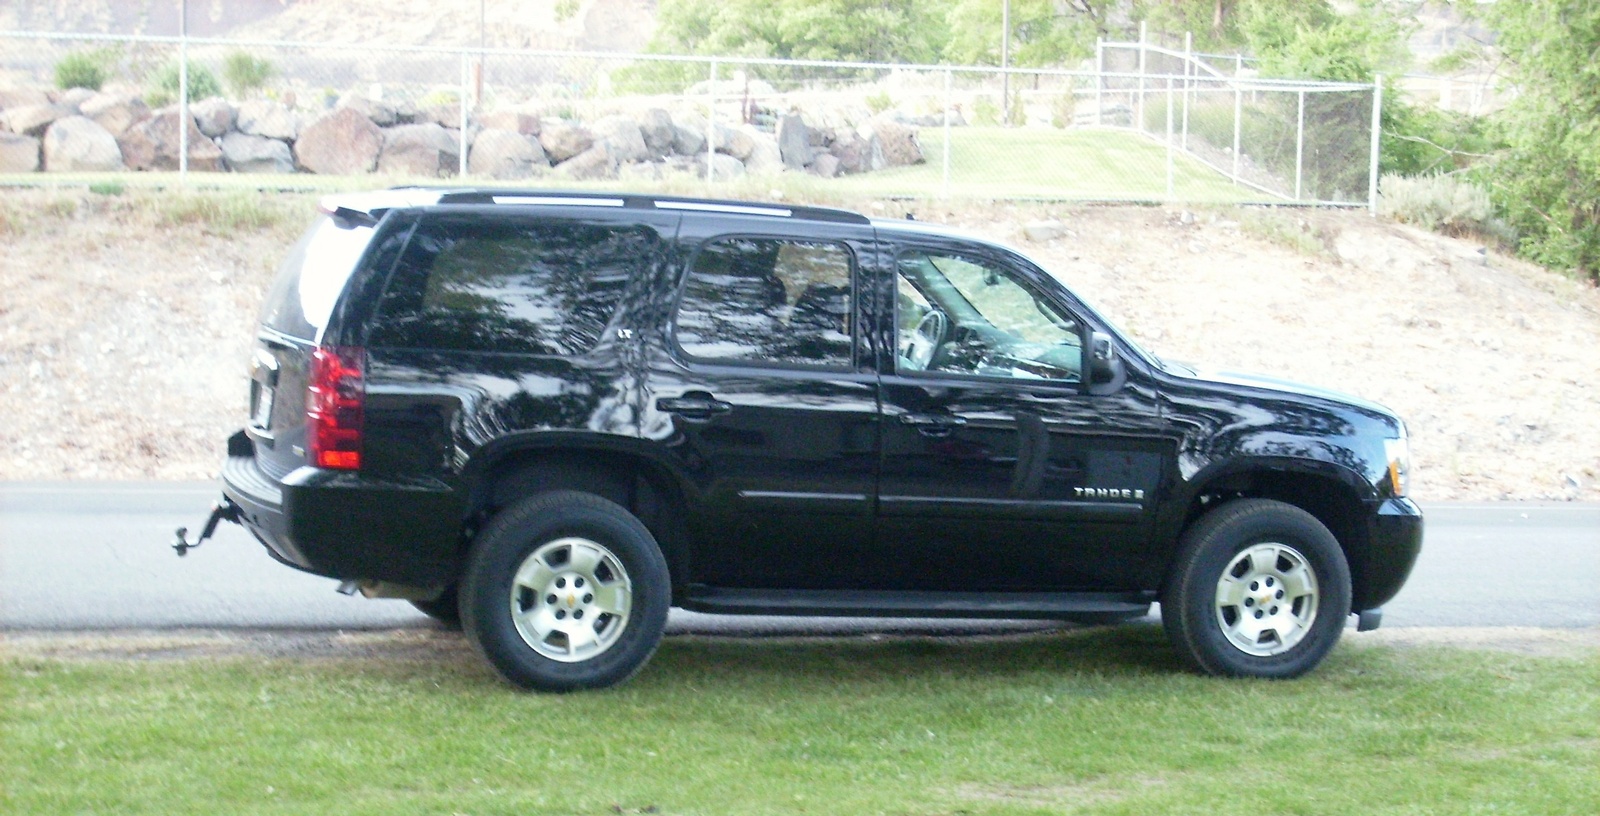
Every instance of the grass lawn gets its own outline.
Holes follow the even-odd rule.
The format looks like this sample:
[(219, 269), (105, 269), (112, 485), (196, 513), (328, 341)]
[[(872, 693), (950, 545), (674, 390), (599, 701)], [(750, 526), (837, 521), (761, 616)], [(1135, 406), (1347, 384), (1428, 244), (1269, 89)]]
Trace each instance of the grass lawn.
[[(950, 129), (950, 195), (958, 197), (1023, 198), (1112, 201), (1116, 200), (1167, 201), (1167, 158), (1164, 146), (1125, 131), (972, 126)], [(922, 129), (919, 136), (927, 163), (836, 179), (831, 183), (854, 191), (933, 197), (942, 192), (944, 130), (931, 127)], [(1213, 170), (1179, 153), (1173, 154), (1173, 200), (1228, 203), (1260, 200), (1264, 195), (1247, 187), (1237, 187)]]
[(64, 660), (0, 651), (0, 812), (24, 814), (87, 813), (852, 814), (1278, 814), (1600, 813), (1600, 657), (1534, 658), (1486, 652), (1345, 644), (1314, 674), (1298, 682), (1216, 681), (1181, 672), (1156, 626), (1132, 627), (990, 639), (668, 640), (644, 673), (618, 690), (560, 697), (517, 694), (494, 680), (471, 653), (446, 636), (442, 657), (425, 661), (400, 648), (353, 657)]

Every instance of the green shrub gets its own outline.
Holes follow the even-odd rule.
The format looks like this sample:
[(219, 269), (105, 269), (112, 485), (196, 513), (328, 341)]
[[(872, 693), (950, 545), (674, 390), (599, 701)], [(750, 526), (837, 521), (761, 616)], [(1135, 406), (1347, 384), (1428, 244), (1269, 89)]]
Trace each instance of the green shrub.
[(103, 48), (89, 51), (80, 51), (69, 53), (56, 63), (54, 70), (56, 87), (62, 90), (81, 88), (98, 91), (109, 77), (110, 70), (111, 54)]
[(276, 74), (276, 69), (272, 62), (264, 58), (258, 58), (242, 51), (234, 51), (225, 58), (223, 69), (223, 76), (229, 88), (236, 97), (243, 98), (260, 89)]
[(880, 114), (892, 108), (894, 104), (893, 99), (887, 91), (882, 91), (866, 96), (865, 103), (869, 110), (874, 114)]
[(90, 193), (98, 195), (115, 196), (121, 196), (126, 192), (126, 188), (124, 184), (118, 181), (104, 181), (91, 183), (88, 188)]
[(989, 96), (978, 96), (973, 104), (971, 125), (998, 125), (1000, 120), (1000, 108)]
[(1488, 192), (1482, 188), (1453, 176), (1442, 175), (1415, 177), (1385, 175), (1380, 178), (1379, 212), (1403, 222), (1456, 235), (1465, 233), (1490, 234), (1493, 209)]
[[(180, 69), (178, 63), (173, 62), (156, 71), (150, 78), (144, 101), (152, 107), (160, 107), (170, 104), (178, 98), (180, 82)], [(193, 102), (222, 95), (222, 88), (214, 74), (204, 66), (190, 61), (188, 65), (188, 101)]]

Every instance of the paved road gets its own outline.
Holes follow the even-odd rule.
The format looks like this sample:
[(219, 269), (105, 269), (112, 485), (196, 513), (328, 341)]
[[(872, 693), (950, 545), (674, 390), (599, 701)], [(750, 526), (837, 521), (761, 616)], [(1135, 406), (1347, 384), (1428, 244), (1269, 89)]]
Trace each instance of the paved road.
[[(138, 628), (372, 629), (429, 625), (428, 620), (401, 601), (374, 601), (337, 595), (331, 580), (306, 575), (277, 564), (239, 527), (225, 524), (207, 545), (180, 560), (166, 546), (176, 525), (197, 527), (217, 490), (210, 483), (0, 483), (0, 630)], [(1405, 590), (1388, 608), (1384, 626), (1526, 626), (1576, 628), (1600, 626), (1600, 505), (1502, 503), (1429, 506), (1425, 552)], [(712, 617), (674, 610), (669, 631), (744, 634), (886, 631), (992, 631), (1051, 625), (1035, 623), (967, 623)]]

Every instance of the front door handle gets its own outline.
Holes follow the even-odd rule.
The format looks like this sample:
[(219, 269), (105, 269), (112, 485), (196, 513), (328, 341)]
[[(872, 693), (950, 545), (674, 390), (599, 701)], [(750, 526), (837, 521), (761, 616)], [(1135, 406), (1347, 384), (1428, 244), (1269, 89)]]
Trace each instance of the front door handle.
[(656, 401), (656, 406), (659, 410), (680, 415), (687, 419), (709, 419), (714, 416), (727, 413), (732, 410), (733, 404), (716, 399), (712, 395), (702, 392), (691, 392), (681, 397), (673, 398), (661, 398)]
[(902, 424), (914, 427), (923, 435), (933, 437), (939, 437), (948, 436), (956, 427), (967, 425), (967, 420), (961, 417), (944, 414), (926, 414), (909, 413), (899, 415), (899, 420)]

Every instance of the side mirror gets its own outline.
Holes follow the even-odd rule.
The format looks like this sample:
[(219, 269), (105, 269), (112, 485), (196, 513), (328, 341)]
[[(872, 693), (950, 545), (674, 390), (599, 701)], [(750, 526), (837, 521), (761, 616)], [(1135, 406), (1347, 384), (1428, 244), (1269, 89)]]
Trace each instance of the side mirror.
[(1109, 335), (1101, 332), (1093, 332), (1091, 336), (1090, 351), (1090, 385), (1100, 385), (1120, 383), (1124, 375), (1123, 364)]

